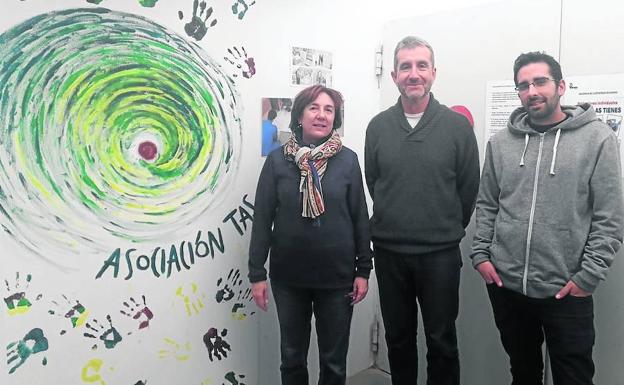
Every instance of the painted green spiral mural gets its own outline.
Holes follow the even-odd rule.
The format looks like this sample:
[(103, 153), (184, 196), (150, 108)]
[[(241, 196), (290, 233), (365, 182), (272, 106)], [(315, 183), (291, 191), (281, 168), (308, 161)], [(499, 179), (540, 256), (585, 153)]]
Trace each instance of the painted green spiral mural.
[(231, 82), (202, 50), (162, 26), (136, 15), (92, 8), (66, 10), (37, 16), (0, 35), (0, 220), (3, 230), (34, 253), (60, 265), (65, 263), (51, 257), (67, 252), (110, 250), (112, 241), (120, 238), (137, 242), (154, 240), (176, 232), (209, 212), (231, 181), (237, 167), (241, 143), (241, 133), (236, 96)]

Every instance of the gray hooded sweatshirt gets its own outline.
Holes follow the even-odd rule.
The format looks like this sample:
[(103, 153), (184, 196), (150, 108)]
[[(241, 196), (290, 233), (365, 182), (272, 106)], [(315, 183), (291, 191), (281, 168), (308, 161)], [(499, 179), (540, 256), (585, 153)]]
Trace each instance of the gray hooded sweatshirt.
[(529, 127), (527, 111), (523, 108), (516, 109), (510, 117), (508, 128), (492, 137), (488, 144), (476, 207), (476, 229), (471, 256), (474, 267), (487, 260), (492, 262), (506, 288), (534, 298), (553, 297), (570, 279), (582, 290), (593, 293), (600, 281), (605, 279), (609, 267), (622, 243), (624, 220), (624, 208), (618, 140), (611, 129), (599, 121), (590, 105), (585, 104), (578, 106), (562, 106), (567, 119), (542, 134)]

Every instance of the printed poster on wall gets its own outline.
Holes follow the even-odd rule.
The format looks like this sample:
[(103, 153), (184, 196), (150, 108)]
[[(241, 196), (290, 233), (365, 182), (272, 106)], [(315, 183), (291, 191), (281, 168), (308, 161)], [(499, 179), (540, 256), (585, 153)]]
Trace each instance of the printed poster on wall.
[[(599, 119), (612, 128), (618, 139), (618, 143), (621, 143), (622, 138), (621, 131), (624, 101), (624, 74), (591, 75), (566, 77), (567, 87), (566, 92), (561, 103), (571, 105), (586, 103), (591, 104), (594, 108)], [(621, 157), (623, 157), (622, 146), (620, 145)]]
[(487, 143), (491, 137), (498, 132), (506, 128), (509, 117), (514, 110), (521, 105), (513, 80), (495, 80), (487, 82), (486, 97), (485, 137), (485, 143)]
[(588, 103), (593, 106), (599, 119), (611, 127), (620, 141), (621, 139), (620, 131), (622, 120), (622, 110), (624, 102), (624, 74), (613, 74), (609, 75), (596, 75), (567, 77), (567, 89), (563, 99), (563, 104), (573, 104)]

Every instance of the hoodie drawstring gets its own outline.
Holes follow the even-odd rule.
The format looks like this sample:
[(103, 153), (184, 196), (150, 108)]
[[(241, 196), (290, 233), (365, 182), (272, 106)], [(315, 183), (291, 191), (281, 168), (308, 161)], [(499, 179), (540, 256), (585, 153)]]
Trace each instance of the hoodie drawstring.
[(525, 135), (525, 145), (522, 154), (519, 166), (522, 167), (525, 165), (524, 160), (525, 153), (526, 153), (529, 141), (529, 137), (528, 133), (526, 134)]
[[(558, 129), (556, 133), (555, 139), (553, 147), (553, 154), (550, 167), (550, 175), (555, 175), (555, 169), (557, 153), (558, 145), (561, 133), (561, 129)], [(529, 139), (529, 135), (528, 132), (525, 136), (525, 145), (522, 154), (519, 166), (522, 167), (525, 165), (524, 158), (528, 147)]]
[(551, 162), (550, 171), (550, 175), (555, 175), (555, 171), (554, 171), (556, 160), (558, 143), (560, 138), (561, 129), (558, 129), (556, 134), (554, 143), (553, 148), (553, 156)]

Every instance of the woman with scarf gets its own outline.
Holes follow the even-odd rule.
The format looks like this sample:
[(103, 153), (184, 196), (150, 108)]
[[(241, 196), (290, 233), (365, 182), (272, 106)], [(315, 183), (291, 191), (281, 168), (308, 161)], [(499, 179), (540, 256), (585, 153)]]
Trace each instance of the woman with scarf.
[(270, 153), (265, 161), (256, 190), (254, 217), (249, 256), (249, 277), (255, 303), (266, 312), (269, 300), (265, 263), (270, 252), (270, 280), (280, 325), (281, 347), (281, 373), (282, 385), (308, 385), (307, 359), (311, 326), (311, 314), (315, 315), (319, 349), (320, 385), (346, 384), (346, 359), (353, 306), (364, 298), (368, 289), (368, 279), (372, 264), (368, 215), (361, 174), (357, 156), (353, 151), (343, 146), (336, 129), (342, 125), (341, 110), (343, 99), (339, 92), (316, 84), (303, 90), (295, 98), (291, 112), (290, 126), (292, 135), (286, 144)]

